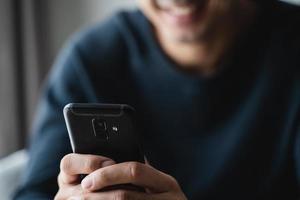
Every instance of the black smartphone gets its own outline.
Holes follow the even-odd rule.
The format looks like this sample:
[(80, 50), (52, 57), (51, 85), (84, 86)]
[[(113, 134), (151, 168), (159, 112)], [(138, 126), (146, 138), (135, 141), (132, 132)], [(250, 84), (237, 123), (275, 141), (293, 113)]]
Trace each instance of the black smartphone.
[(101, 155), (112, 159), (118, 163), (132, 161), (144, 163), (144, 157), (136, 129), (135, 110), (131, 106), (122, 104), (90, 104), (72, 103), (65, 106), (63, 112), (71, 143), (73, 153)]

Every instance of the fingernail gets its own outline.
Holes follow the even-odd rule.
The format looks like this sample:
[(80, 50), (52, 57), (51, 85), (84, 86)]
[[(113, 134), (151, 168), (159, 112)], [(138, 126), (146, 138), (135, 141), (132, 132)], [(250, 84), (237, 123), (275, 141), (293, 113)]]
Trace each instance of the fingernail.
[(90, 189), (91, 188), (93, 183), (91, 178), (87, 177), (86, 177), (82, 180), (81, 185), (83, 189)]
[(115, 164), (115, 162), (111, 160), (106, 160), (108, 161), (105, 161), (102, 163), (102, 167), (105, 167), (110, 166)]

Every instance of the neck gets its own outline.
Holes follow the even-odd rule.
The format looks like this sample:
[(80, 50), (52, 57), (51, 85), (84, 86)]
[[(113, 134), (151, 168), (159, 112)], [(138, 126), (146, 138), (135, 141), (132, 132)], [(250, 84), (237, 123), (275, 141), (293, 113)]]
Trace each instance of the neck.
[(227, 55), (228, 56), (238, 37), (244, 33), (250, 26), (254, 20), (256, 13), (256, 7), (252, 5), (248, 5), (239, 12), (239, 17), (235, 16), (231, 18), (227, 23), (224, 23), (216, 28), (213, 32), (210, 32), (209, 37), (205, 37), (205, 39), (201, 39), (191, 42), (185, 42), (173, 40), (166, 34), (162, 31), (156, 29), (157, 38), (162, 48), (170, 58), (172, 60), (177, 64), (180, 69), (194, 73), (199, 73), (203, 75), (210, 75), (217, 71), (219, 65), (226, 60)]

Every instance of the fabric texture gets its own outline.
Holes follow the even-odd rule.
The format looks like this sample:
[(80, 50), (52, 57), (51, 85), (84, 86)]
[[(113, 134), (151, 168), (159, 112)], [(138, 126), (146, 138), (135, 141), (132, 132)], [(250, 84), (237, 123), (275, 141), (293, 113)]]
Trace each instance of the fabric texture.
[(150, 24), (140, 11), (120, 12), (106, 22), (74, 36), (61, 53), (45, 86), (36, 120), (33, 139), (30, 150), (30, 161), (25, 173), (22, 185), (14, 199), (48, 199), (53, 198), (58, 188), (56, 181), (59, 170), (59, 164), (62, 157), (71, 152), (70, 144), (62, 113), (63, 107), (68, 103), (126, 103), (136, 108), (138, 117), (138, 128), (143, 148), (148, 159), (154, 167), (171, 175), (177, 179), (188, 199), (295, 199), (299, 198), (300, 164), (299, 136), (300, 108), (300, 17), (299, 8), (282, 3), (277, 3), (264, 8), (249, 32), (241, 37), (231, 57), (222, 65), (214, 76), (210, 77), (189, 74), (182, 71), (168, 58), (160, 48), (151, 30)]

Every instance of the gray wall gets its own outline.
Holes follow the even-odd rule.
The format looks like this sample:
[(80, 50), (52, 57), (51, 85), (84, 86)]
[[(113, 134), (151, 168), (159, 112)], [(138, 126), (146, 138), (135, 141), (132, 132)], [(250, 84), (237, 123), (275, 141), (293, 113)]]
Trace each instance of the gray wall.
[(17, 111), (15, 106), (17, 97), (14, 91), (16, 84), (16, 80), (15, 71), (13, 70), (16, 63), (14, 59), (15, 54), (14, 31), (14, 27), (11, 21), (13, 21), (14, 17), (10, 11), (12, 8), (12, 1), (4, 1), (0, 0), (0, 7), (0, 47), (0, 157), (6, 154), (11, 152), (17, 148), (18, 144), (18, 139), (16, 133), (18, 129), (17, 127), (18, 125), (17, 121), (16, 116)]
[(39, 91), (41, 83), (54, 61), (65, 40), (75, 31), (79, 30), (83, 27), (102, 20), (118, 8), (123, 7), (132, 7), (134, 4), (134, 0), (37, 0), (21, 0), (17, 1), (7, 0), (0, 0), (0, 104), (0, 158), (9, 154), (24, 146), (24, 140), (29, 131), (35, 111)]
[(55, 56), (57, 52), (61, 47), (65, 40), (75, 31), (80, 29), (84, 26), (87, 26), (102, 20), (118, 9), (123, 8), (130, 8), (134, 7), (135, 0), (62, 0), (56, 1), (50, 0), (46, 0), (48, 16), (49, 34), (49, 44), (50, 60), (52, 61)]

